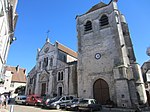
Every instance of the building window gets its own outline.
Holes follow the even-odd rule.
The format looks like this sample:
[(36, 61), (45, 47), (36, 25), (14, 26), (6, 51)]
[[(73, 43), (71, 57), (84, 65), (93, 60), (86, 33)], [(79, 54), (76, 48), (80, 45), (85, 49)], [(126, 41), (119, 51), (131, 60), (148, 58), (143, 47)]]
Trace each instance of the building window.
[(50, 66), (53, 66), (53, 58), (51, 58), (50, 61)]
[(109, 24), (109, 21), (107, 16), (105, 15), (103, 15), (100, 19), (100, 26), (104, 26)]
[(11, 82), (10, 87), (14, 87), (14, 83), (12, 83)]
[(61, 73), (59, 71), (58, 73), (58, 81), (60, 81), (61, 77)]
[(85, 25), (83, 26), (85, 26), (84, 30), (87, 31), (92, 30), (92, 22), (91, 21), (87, 21)]
[(63, 73), (64, 75), (63, 70), (62, 72), (58, 72), (58, 81), (63, 81)]
[(48, 57), (46, 57), (45, 59), (44, 57), (43, 68), (46, 68), (48, 65)]
[(63, 80), (63, 72), (61, 72), (61, 80)]
[(41, 69), (41, 62), (39, 62), (39, 69)]
[(31, 85), (33, 83), (33, 79), (31, 77), (30, 82)]

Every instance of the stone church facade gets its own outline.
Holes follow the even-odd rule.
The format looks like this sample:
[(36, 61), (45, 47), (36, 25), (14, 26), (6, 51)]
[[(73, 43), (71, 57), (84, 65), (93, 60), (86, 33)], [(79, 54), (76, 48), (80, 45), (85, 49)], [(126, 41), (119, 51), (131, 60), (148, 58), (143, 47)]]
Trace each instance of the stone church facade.
[(124, 107), (128, 108), (133, 107), (136, 105), (142, 105), (147, 103), (147, 99), (143, 80), (140, 67), (137, 63), (135, 57), (132, 43), (129, 32), (128, 25), (123, 14), (118, 10), (116, 0), (110, 0), (112, 1), (108, 4), (101, 2), (92, 7), (89, 11), (81, 15), (76, 17), (77, 25), (78, 51), (78, 61), (77, 58), (77, 53), (73, 51), (61, 44), (57, 42), (53, 45), (47, 40), (45, 44), (41, 50), (39, 48), (38, 50), (35, 67), (30, 71), (28, 77), (28, 81), (26, 93), (29, 94), (39, 94), (41, 95), (46, 94), (51, 96), (72, 95), (83, 98), (95, 98), (99, 102), (104, 105), (110, 102), (119, 107)]
[(28, 77), (26, 93), (27, 95), (32, 94), (47, 95), (51, 97), (57, 96), (68, 95), (72, 95), (77, 96), (77, 84), (75, 80), (77, 80), (77, 74), (76, 70), (77, 66), (77, 53), (63, 45), (58, 42), (55, 42), (55, 44), (50, 43), (49, 39), (47, 39), (45, 44), (44, 45), (41, 50), (39, 48), (37, 52), (36, 63), (35, 67), (30, 71)]
[(136, 61), (131, 40), (127, 22), (126, 22), (125, 18), (118, 9), (116, 0), (111, 0), (110, 4), (106, 4), (102, 2), (92, 7), (89, 11), (82, 15), (76, 17), (77, 22), (78, 42), (78, 66), (77, 70), (78, 78), (78, 96), (88, 98), (95, 98), (99, 102), (104, 105), (111, 101), (112, 102), (119, 107), (126, 107), (130, 108), (140, 104), (146, 104), (147, 100), (145, 89), (140, 68)]

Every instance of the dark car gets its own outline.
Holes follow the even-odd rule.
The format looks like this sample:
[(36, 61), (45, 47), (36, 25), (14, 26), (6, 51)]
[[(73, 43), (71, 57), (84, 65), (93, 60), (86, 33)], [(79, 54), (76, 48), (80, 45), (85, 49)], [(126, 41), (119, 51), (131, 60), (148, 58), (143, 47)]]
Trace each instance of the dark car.
[(78, 110), (81, 111), (83, 111), (87, 110), (91, 112), (96, 111), (98, 110), (99, 112), (102, 108), (101, 104), (96, 103), (96, 100), (94, 99), (83, 99), (79, 102), (78, 106)]
[(52, 99), (48, 102), (46, 106), (49, 108), (53, 108), (60, 109), (65, 108), (66, 104), (70, 102), (74, 97), (72, 96), (63, 96), (61, 97), (56, 97)]
[(55, 99), (56, 98), (51, 98), (50, 96), (46, 96), (42, 98), (41, 107), (44, 108), (49, 108), (47, 106), (48, 102), (49, 102)]
[(75, 98), (69, 103), (67, 103), (65, 109), (68, 110), (78, 110), (78, 105), (81, 99), (82, 100), (81, 98), (80, 98)]
[(31, 95), (27, 96), (26, 102), (25, 100), (26, 105), (32, 105), (39, 106), (41, 104), (42, 98), (38, 95)]

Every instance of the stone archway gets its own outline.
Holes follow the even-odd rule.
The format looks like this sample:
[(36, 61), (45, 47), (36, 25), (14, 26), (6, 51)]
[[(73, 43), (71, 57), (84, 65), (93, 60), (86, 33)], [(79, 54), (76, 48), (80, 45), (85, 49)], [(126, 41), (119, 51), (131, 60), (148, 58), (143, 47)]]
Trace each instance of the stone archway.
[(102, 79), (97, 79), (99, 80), (96, 80), (93, 86), (93, 95), (97, 102), (101, 103), (102, 104), (106, 104), (106, 103), (110, 98), (109, 91), (109, 87), (106, 81)]

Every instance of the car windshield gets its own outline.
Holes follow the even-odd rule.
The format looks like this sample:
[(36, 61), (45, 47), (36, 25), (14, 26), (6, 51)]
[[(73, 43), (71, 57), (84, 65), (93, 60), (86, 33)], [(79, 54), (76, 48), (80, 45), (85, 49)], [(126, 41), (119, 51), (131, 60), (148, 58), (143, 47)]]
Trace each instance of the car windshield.
[(51, 100), (56, 101), (60, 99), (62, 97), (54, 97), (56, 98), (52, 98)]
[(95, 100), (91, 100), (91, 104), (95, 104), (97, 102)]
[(75, 103), (79, 101), (79, 99), (74, 99), (73, 98), (72, 103)]
[(80, 103), (83, 104), (88, 104), (88, 100), (81, 100)]
[(35, 96), (35, 98), (39, 99), (40, 97), (39, 96)]
[(22, 97), (19, 99), (23, 100), (26, 100), (26, 97)]

